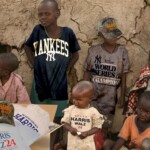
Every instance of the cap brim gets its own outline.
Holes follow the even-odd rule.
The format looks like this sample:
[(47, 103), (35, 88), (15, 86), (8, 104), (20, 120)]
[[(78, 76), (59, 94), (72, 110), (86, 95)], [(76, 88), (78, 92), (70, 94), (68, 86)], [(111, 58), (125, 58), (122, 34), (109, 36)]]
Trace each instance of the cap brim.
[(114, 29), (116, 30), (113, 30), (114, 35), (117, 37), (121, 36), (122, 34), (122, 32), (118, 29)]
[(122, 35), (122, 32), (118, 29), (114, 29), (113, 31), (109, 32), (105, 33), (107, 32), (101, 32), (106, 39), (118, 38), (118, 37)]

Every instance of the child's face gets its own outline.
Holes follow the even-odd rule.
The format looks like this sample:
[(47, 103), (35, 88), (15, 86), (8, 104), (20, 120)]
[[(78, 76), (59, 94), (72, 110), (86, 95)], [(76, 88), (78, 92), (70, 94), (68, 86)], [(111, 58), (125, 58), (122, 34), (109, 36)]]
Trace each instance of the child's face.
[(108, 39), (104, 38), (104, 43), (108, 44), (109, 45), (115, 45), (116, 44), (118, 39), (116, 38)]
[(0, 62), (0, 79), (6, 75), (6, 70), (5, 65), (1, 60)]
[(81, 91), (74, 89), (76, 90), (73, 89), (72, 93), (72, 97), (73, 103), (76, 107), (81, 108), (86, 108), (91, 100), (92, 94), (92, 90), (87, 91), (83, 91), (79, 92)]
[(57, 19), (59, 15), (59, 10), (57, 10), (53, 4), (54, 3), (50, 3), (50, 2), (46, 4), (40, 4), (38, 8), (38, 17), (41, 24), (45, 27), (51, 26), (52, 25), (56, 23), (57, 21)]
[(145, 98), (142, 98), (137, 107), (137, 113), (138, 119), (142, 122), (149, 122), (150, 120), (150, 100), (146, 100)]

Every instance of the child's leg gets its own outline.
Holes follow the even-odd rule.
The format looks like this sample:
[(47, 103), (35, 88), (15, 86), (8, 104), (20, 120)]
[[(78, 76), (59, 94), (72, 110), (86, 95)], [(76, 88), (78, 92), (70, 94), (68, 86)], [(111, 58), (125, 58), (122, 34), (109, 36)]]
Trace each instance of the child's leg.
[(114, 141), (110, 140), (111, 139), (106, 139), (103, 145), (102, 150), (111, 150), (114, 144)]
[(150, 138), (145, 138), (142, 143), (142, 147), (141, 150), (150, 150)]

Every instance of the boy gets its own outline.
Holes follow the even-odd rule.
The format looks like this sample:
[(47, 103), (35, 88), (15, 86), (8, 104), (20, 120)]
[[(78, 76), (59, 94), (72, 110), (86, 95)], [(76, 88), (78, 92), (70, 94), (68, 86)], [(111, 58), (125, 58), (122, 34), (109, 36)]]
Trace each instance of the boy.
[[(34, 65), (35, 88), (38, 95), (38, 99), (44, 103), (49, 104), (53, 104), (58, 105), (57, 111), (54, 120), (55, 123), (60, 123), (60, 119), (62, 116), (62, 109), (66, 108), (68, 104), (67, 75), (73, 67), (78, 58), (78, 50), (80, 50), (80, 47), (77, 41), (76, 37), (74, 33), (71, 28), (65, 27), (61, 27), (57, 25), (57, 20), (60, 15), (60, 11), (58, 8), (58, 3), (54, 0), (42, 0), (38, 7), (38, 16), (40, 24), (35, 26), (29, 38), (26, 43), (25, 50), (28, 58), (32, 65)], [(58, 142), (51, 142), (51, 149), (53, 148), (53, 144)], [(53, 140), (57, 139), (53, 134)], [(35, 103), (40, 103), (37, 99)]]
[(93, 107), (90, 106), (90, 102), (92, 99), (93, 94), (94, 90), (92, 83), (88, 81), (82, 81), (78, 83), (73, 87), (72, 94), (73, 105), (68, 108), (64, 110), (64, 116), (61, 121), (63, 124), (64, 122), (64, 127), (69, 131), (68, 136), (68, 144), (67, 149), (70, 150), (76, 149), (77, 150), (96, 150), (93, 136), (102, 126), (104, 119), (103, 121), (103, 116)]
[[(94, 84), (96, 91), (92, 102), (91, 103), (97, 110), (108, 117), (110, 117), (114, 112), (115, 107), (116, 103), (117, 88), (119, 85), (121, 83), (121, 97), (118, 102), (120, 107), (123, 107), (125, 96), (126, 74), (128, 71), (128, 53), (125, 47), (121, 45), (117, 44), (117, 40), (118, 40), (122, 33), (118, 28), (116, 22), (115, 18), (111, 18), (107, 17), (109, 18), (105, 18), (98, 22), (98, 31), (104, 40), (104, 42), (95, 46), (93, 46), (89, 49), (87, 57), (84, 66), (84, 73), (83, 78), (90, 81)], [(121, 82), (120, 81), (121, 78)]]
[(0, 56), (0, 100), (4, 100), (8, 101), (12, 103), (30, 103), (30, 100), (28, 94), (22, 80), (22, 78), (17, 74), (13, 72), (18, 68), (19, 62), (16, 56), (12, 53), (1, 53)]
[(150, 91), (145, 91), (140, 95), (138, 99), (137, 110), (136, 109), (137, 115), (132, 115), (128, 117), (125, 121), (123, 126), (119, 134), (119, 138), (113, 147), (113, 149), (110, 145), (112, 144), (108, 144), (109, 142), (104, 144), (104, 150), (118, 150), (123, 146), (126, 141), (129, 141), (129, 144), (127, 145), (129, 149), (135, 149), (146, 150), (150, 150)]
[[(57, 25), (57, 19), (59, 18), (60, 14), (60, 10), (58, 9), (58, 5), (56, 1), (54, 0), (44, 0), (39, 4), (38, 11), (38, 17), (41, 24), (35, 26), (32, 33), (26, 43), (25, 50), (28, 57), (32, 65), (34, 64), (34, 73), (36, 90), (38, 95), (39, 100), (42, 101), (46, 99), (57, 100), (55, 101), (62, 100), (60, 101), (66, 100), (68, 99), (67, 86), (67, 74), (73, 66), (77, 60), (78, 58), (78, 51), (80, 48), (75, 35), (71, 29), (67, 27), (61, 27)], [(33, 57), (33, 52), (35, 53), (34, 55)]]

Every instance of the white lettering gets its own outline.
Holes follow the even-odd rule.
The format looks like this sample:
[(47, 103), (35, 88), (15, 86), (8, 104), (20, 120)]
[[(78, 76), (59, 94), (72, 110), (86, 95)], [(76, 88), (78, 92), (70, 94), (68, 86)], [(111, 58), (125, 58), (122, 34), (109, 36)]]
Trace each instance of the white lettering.
[(35, 56), (37, 56), (37, 48), (38, 42), (34, 42), (33, 44), (35, 52)]
[(108, 85), (113, 85), (114, 86), (119, 84), (120, 80), (121, 79), (113, 78), (108, 78), (94, 75), (92, 79), (93, 81), (94, 82), (95, 82)]
[(55, 61), (56, 59), (55, 58), (55, 54), (53, 53), (47, 53), (47, 56), (46, 61)]
[(54, 46), (55, 39), (51, 39), (50, 37), (50, 51), (55, 51)]
[(60, 51), (60, 48), (59, 43), (62, 42), (58, 39), (56, 39), (56, 53), (59, 54), (63, 54), (61, 52), (63, 51)]
[(38, 55), (42, 55), (43, 53), (42, 40), (40, 40), (39, 47), (39, 51)]
[[(35, 56), (45, 54), (47, 55), (46, 60), (47, 61), (53, 61), (57, 60), (55, 58), (55, 54), (57, 54), (67, 57), (69, 57), (69, 53), (68, 46), (69, 46), (68, 42), (63, 41), (63, 40), (58, 39), (46, 38), (48, 39), (43, 39), (39, 41), (39, 43), (38, 42), (34, 42)], [(38, 43), (39, 45), (39, 51), (37, 54), (37, 49)]]
[(44, 39), (44, 53), (48, 52), (49, 48), (49, 37), (48, 39)]
[(66, 52), (65, 56), (68, 57), (69, 56), (69, 52), (67, 47), (69, 46), (67, 42), (65, 42), (65, 49), (64, 49)]

